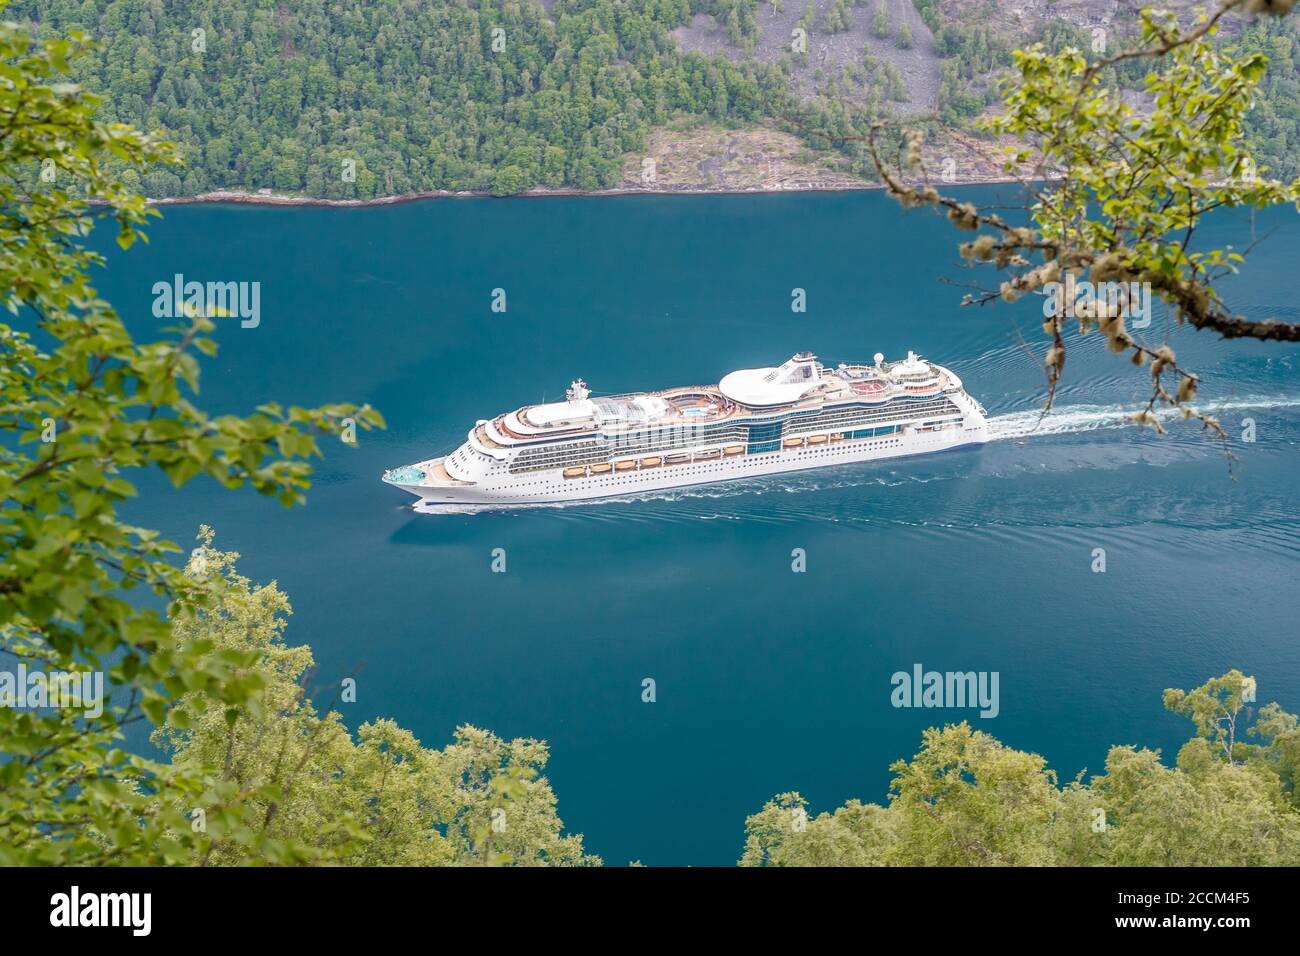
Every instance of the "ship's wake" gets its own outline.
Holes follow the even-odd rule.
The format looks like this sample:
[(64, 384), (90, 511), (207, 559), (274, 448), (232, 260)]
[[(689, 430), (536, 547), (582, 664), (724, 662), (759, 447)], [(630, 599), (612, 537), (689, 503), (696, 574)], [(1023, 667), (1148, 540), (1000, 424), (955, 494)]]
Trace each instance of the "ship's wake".
[[(1109, 405), (1089, 405), (1083, 404), (1059, 406), (1044, 415), (1041, 408), (1015, 412), (989, 417), (990, 439), (994, 441), (1085, 432), (1103, 429), (1133, 426), (1132, 414), (1141, 407), (1140, 403)], [(1232, 413), (1259, 409), (1300, 407), (1300, 397), (1247, 396), (1229, 400), (1196, 405), (1199, 411), (1223, 419)], [(1180, 415), (1174, 408), (1154, 412), (1164, 422), (1176, 421)]]

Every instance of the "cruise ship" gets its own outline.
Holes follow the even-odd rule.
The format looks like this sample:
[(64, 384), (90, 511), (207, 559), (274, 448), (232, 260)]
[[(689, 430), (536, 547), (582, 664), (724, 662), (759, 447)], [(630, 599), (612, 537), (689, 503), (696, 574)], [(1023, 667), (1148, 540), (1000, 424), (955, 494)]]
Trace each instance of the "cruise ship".
[(913, 354), (892, 364), (876, 353), (873, 364), (844, 364), (827, 368), (810, 352), (800, 352), (779, 366), (733, 371), (716, 384), (595, 398), (583, 380), (573, 381), (563, 402), (530, 405), (477, 422), (454, 453), (386, 471), (382, 480), (417, 497), (415, 510), (429, 512), (450, 504), (511, 505), (587, 500), (941, 451), (988, 441), (985, 411), (953, 372)]

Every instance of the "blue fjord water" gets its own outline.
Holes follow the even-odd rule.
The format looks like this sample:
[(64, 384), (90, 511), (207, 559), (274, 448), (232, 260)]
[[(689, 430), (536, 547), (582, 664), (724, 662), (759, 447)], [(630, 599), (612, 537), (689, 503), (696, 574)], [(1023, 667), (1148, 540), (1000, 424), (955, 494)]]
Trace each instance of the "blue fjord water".
[[(942, 219), (869, 193), (430, 201), (370, 209), (169, 207), (146, 245), (110, 255), (98, 285), (141, 335), (154, 331), (152, 284), (173, 278), (261, 282), (261, 325), (221, 321), (219, 356), (204, 366), (202, 402), (213, 411), (247, 411), (260, 402), (370, 401), (388, 417), (388, 431), (364, 434), (356, 450), (330, 442), (305, 509), (196, 481), (177, 493), (152, 479), (132, 515), (185, 544), (206, 521), (254, 580), (277, 580), (295, 605), (287, 638), (313, 646), (325, 684), (363, 668), (349, 723), (387, 715), (438, 747), (460, 722), (547, 740), (561, 817), (611, 864), (730, 864), (741, 852), (744, 818), (777, 793), (798, 789), (818, 812), (853, 798), (884, 800), (892, 761), (916, 752), (923, 727), (966, 718), (1015, 747), (1042, 753), (1063, 778), (1101, 768), (1108, 744), (1128, 742), (1175, 752), (1189, 727), (1161, 710), (1160, 693), (1239, 667), (1258, 676), (1261, 698), (1300, 709), (1298, 461), (1300, 386), (1296, 347), (1223, 341), (1177, 329), (1158, 307), (1146, 339), (1169, 339), (1185, 363), (1205, 374), (1202, 396), (1237, 438), (1252, 418), (1257, 442), (1235, 441), (1232, 472), (1219, 446), (1183, 424), (1161, 439), (1122, 422), (1145, 397), (1145, 375), (1105, 352), (1094, 337), (1073, 341), (1057, 411), (1038, 426), (1043, 376), (1023, 343), (1042, 349), (1037, 302), (961, 309), (956, 236)], [(583, 375), (598, 394), (714, 381), (733, 368), (776, 363), (804, 348), (830, 363), (915, 350), (956, 370), (988, 408), (998, 440), (980, 449), (595, 504), (474, 514), (414, 516), (405, 495), (378, 482), (382, 469), (453, 449), (476, 419), (548, 397)], [(1294, 318), (1299, 216), (1283, 210), (1217, 217), (1204, 226), (1205, 241), (1245, 244), (1269, 234), (1225, 290), (1241, 312)], [(1000, 672), (1000, 714), (983, 720), (972, 711), (893, 708), (890, 676), (919, 662), (927, 669)], [(972, 199), (1014, 201), (1008, 192), (981, 186)], [(793, 288), (807, 290), (807, 313), (790, 311)], [(494, 548), (506, 549), (507, 573), (490, 572)], [(1094, 548), (1106, 549), (1107, 573), (1092, 573)], [(490, 311), (495, 288), (506, 290), (508, 312)], [(791, 572), (794, 548), (806, 552), (807, 572)], [(656, 680), (657, 701), (641, 701), (645, 677)]]

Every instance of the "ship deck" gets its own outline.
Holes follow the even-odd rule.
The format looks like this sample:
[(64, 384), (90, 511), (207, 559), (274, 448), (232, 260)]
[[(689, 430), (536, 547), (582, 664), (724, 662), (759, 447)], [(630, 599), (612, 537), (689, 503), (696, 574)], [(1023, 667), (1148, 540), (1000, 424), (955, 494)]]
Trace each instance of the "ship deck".
[[(626, 403), (645, 396), (660, 399), (666, 404), (666, 412), (657, 416), (620, 423), (617, 419), (558, 422), (561, 427), (546, 430), (547, 438), (593, 431), (639, 430), (648, 427), (672, 427), (687, 424), (712, 424), (730, 419), (741, 420), (858, 399), (885, 399), (909, 394), (924, 395), (938, 394), (960, 386), (946, 370), (941, 370), (938, 386), (916, 389), (891, 382), (868, 367), (858, 365), (844, 370), (821, 368), (821, 383), (798, 401), (776, 408), (751, 408), (731, 401), (724, 396), (718, 385), (682, 386), (656, 391), (611, 396), (605, 401)], [(540, 436), (512, 431), (505, 422), (507, 415), (501, 415), (492, 423), (506, 437), (521, 440), (534, 440)], [(481, 429), (480, 437), (488, 447), (503, 448)], [(524, 406), (516, 414), (525, 416), (531, 406)]]

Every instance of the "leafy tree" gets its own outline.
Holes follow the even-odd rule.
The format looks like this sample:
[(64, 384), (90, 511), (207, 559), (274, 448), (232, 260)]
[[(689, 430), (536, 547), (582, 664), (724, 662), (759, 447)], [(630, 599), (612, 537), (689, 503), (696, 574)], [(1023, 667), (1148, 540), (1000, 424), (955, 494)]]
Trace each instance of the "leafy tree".
[(884, 61), (882, 66), (880, 79), (890, 99), (896, 101), (903, 101), (907, 99), (906, 87), (901, 74), (897, 67), (890, 61)]
[(850, 0), (832, 0), (824, 16), (822, 24), (822, 32), (829, 34), (834, 34), (852, 29), (852, 8)]
[[(289, 505), (302, 501), (318, 435), (337, 435), (348, 418), (363, 429), (382, 423), (374, 409), (341, 404), (312, 409), (265, 406), (248, 416), (210, 416), (196, 405), (200, 355), (213, 355), (212, 320), (197, 315), (170, 337), (140, 344), (90, 284), (86, 270), (103, 260), (81, 244), (97, 218), (115, 222), (119, 244), (130, 246), (150, 212), (114, 167), (142, 174), (151, 162), (175, 163), (174, 149), (126, 126), (95, 120), (96, 98), (58, 79), (89, 53), (84, 36), (38, 42), (14, 24), (0, 23), (0, 124), (0, 299), (13, 317), (0, 334), (0, 467), (0, 650), (33, 670), (107, 674), (113, 703), (103, 711), (0, 709), (0, 863), (163, 863), (187, 860), (207, 839), (192, 829), (184, 808), (207, 806), (220, 815), (233, 795), (202, 776), (124, 753), (117, 745), (126, 724), (162, 720), (169, 698), (200, 690), (234, 709), (246, 703), (258, 688), (226, 658), (202, 659), (174, 638), (165, 616), (142, 599), (147, 593), (171, 616), (204, 606), (219, 596), (211, 585), (188, 577), (167, 559), (179, 549), (150, 530), (121, 521), (117, 508), (136, 492), (129, 475), (144, 469), (158, 469), (179, 486), (202, 474), (225, 488), (252, 487)], [(297, 859), (296, 852), (251, 830), (240, 837), (269, 860)]]
[(805, 12), (798, 25), (808, 33), (811, 34), (814, 25), (815, 15), (815, 5), (813, 0), (808, 0)]
[(913, 0), (914, 7), (931, 31), (937, 33), (940, 25), (940, 16), (938, 6), (938, 0)]
[[(985, 232), (959, 248), (963, 258), (1010, 273), (996, 289), (967, 296), (965, 302), (1012, 301), (1026, 294), (1048, 295), (1043, 330), (1049, 341), (1044, 355), (1049, 409), (1066, 362), (1067, 329), (1104, 334), (1110, 349), (1149, 369), (1150, 397), (1133, 419), (1164, 432), (1157, 410), (1163, 408), (1201, 422), (1206, 429), (1226, 440), (1221, 424), (1191, 404), (1201, 380), (1166, 345), (1148, 345), (1129, 323), (1136, 303), (1117, 295), (1098, 302), (1065, 300), (1075, 281), (1086, 280), (1098, 287), (1146, 289), (1172, 307), (1179, 322), (1231, 338), (1300, 341), (1300, 324), (1244, 318), (1228, 310), (1214, 284), (1241, 264), (1243, 256), (1225, 249), (1194, 249), (1192, 242), (1202, 215), (1217, 208), (1262, 207), (1300, 201), (1300, 181), (1276, 181), (1248, 154), (1244, 120), (1267, 68), (1263, 54), (1228, 57), (1209, 42), (1224, 15), (1245, 5), (1248, 0), (1226, 0), (1185, 32), (1172, 12), (1143, 10), (1138, 45), (1090, 63), (1076, 47), (1050, 54), (1040, 43), (1014, 54), (1016, 77), (1003, 88), (1003, 110), (980, 124), (990, 133), (1014, 138), (1020, 144), (1006, 149), (1006, 172), (1021, 177), (1031, 198), (1025, 225), (914, 183), (924, 168), (920, 131), (905, 130), (906, 159), (902, 169), (885, 162), (878, 140), (880, 124), (866, 137), (869, 152), (890, 193), (906, 206), (930, 205), (944, 210), (957, 228)], [(1111, 67), (1138, 61), (1153, 63), (1143, 85), (1154, 108), (1139, 111), (1103, 79)]]
[[(547, 760), (546, 744), (533, 740), (504, 741), (489, 732), (466, 726), (457, 729), (454, 742), (442, 751), (425, 748), (412, 734), (387, 719), (363, 724), (354, 738), (334, 708), (320, 714), (307, 695), (315, 665), (309, 646), (286, 646), (282, 635), (292, 608), (275, 583), (254, 586), (236, 570), (237, 555), (212, 549), (213, 532), (203, 527), (198, 555), (188, 563), (189, 575), (221, 582), (221, 602), (183, 614), (172, 624), (177, 643), (202, 655), (202, 661), (239, 659), (260, 688), (242, 708), (230, 709), (200, 689), (174, 700), (166, 722), (154, 732), (154, 739), (170, 756), (173, 767), (191, 775), (210, 774), (247, 796), (238, 805), (244, 827), (260, 827), (277, 843), (302, 847), (315, 858), (343, 864), (412, 866), (492, 864), (537, 865), (599, 865), (600, 859), (583, 854), (581, 836), (562, 836), (553, 792), (541, 774)], [(255, 850), (241, 844), (242, 827), (229, 834), (209, 824), (212, 841), (204, 849), (203, 862), (221, 864), (260, 862)]]
[(496, 172), (493, 191), (499, 195), (507, 195), (522, 191), (527, 183), (527, 174), (519, 166), (509, 165), (501, 168)]
[(882, 807), (853, 801), (831, 813), (823, 813), (814, 818), (808, 817), (806, 800), (796, 793), (780, 794), (768, 802), (760, 812), (747, 819), (745, 850), (739, 862), (740, 866), (864, 866), (881, 865), (887, 848), (897, 843), (895, 817)]
[(1200, 737), (1214, 744), (1228, 762), (1236, 762), (1237, 721), (1245, 702), (1254, 696), (1255, 682), (1235, 669), (1189, 693), (1176, 689), (1167, 689), (1164, 694), (1164, 704), (1167, 710), (1192, 720)]
[(912, 865), (1042, 865), (1052, 861), (1041, 839), (1059, 808), (1060, 797), (1053, 774), (1040, 756), (1016, 751), (964, 724), (925, 731), (922, 750), (911, 760), (894, 763), (891, 806), (900, 821), (900, 842), (893, 847), (892, 861)]
[(875, 37), (882, 39), (888, 38), (890, 31), (890, 20), (885, 0), (877, 0), (873, 16), (872, 27), (872, 32)]
[(1105, 774), (1093, 780), (1090, 789), (1109, 824), (1101, 836), (1100, 862), (1121, 866), (1295, 865), (1300, 858), (1300, 818), (1283, 800), (1274, 777), (1209, 757), (1202, 740), (1180, 752), (1178, 768), (1162, 765), (1158, 752), (1130, 747), (1113, 747), (1106, 760)]
[[(1127, 866), (1212, 865), (1296, 865), (1300, 860), (1300, 810), (1292, 800), (1298, 742), (1296, 717), (1274, 703), (1262, 708), (1247, 731), (1241, 695), (1254, 682), (1234, 670), (1190, 692), (1166, 691), (1166, 705), (1191, 719), (1198, 734), (1182, 747), (1175, 767), (1163, 765), (1159, 752), (1122, 745), (1111, 748), (1102, 774), (1060, 786), (1040, 756), (1017, 751), (964, 723), (924, 731), (920, 752), (892, 765), (891, 799), (886, 806), (851, 801), (835, 811), (811, 817), (798, 793), (780, 794), (746, 820), (746, 839), (740, 866), (901, 865), (1104, 865)], [(1235, 760), (1221, 747), (1218, 731), (1226, 718), (1260, 743), (1237, 748)]]

